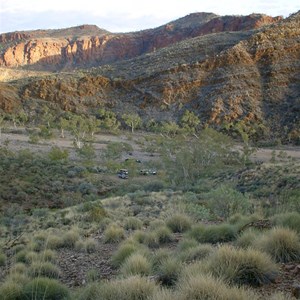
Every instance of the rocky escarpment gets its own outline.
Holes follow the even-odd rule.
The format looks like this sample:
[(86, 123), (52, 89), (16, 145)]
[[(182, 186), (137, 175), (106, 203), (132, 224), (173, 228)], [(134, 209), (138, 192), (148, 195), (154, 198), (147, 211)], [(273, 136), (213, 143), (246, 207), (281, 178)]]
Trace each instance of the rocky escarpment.
[[(146, 123), (151, 119), (158, 121), (176, 120), (187, 110), (195, 112), (200, 118), (203, 126), (209, 125), (219, 128), (227, 128), (239, 122), (252, 129), (252, 134), (278, 134), (295, 140), (299, 139), (300, 117), (300, 17), (298, 13), (278, 23), (256, 30), (237, 32), (214, 33), (189, 39), (168, 47), (138, 57), (78, 73), (73, 72), (8, 83), (0, 89), (0, 101), (2, 109), (12, 111), (19, 107), (31, 112), (38, 111), (39, 105), (48, 105), (54, 109), (93, 114), (97, 108), (105, 106), (120, 115), (127, 111), (140, 113)], [(14, 91), (14, 99), (9, 98)]]
[(0, 45), (3, 50), (0, 56), (0, 66), (11, 67), (16, 67), (29, 66), (34, 69), (55, 70), (64, 68), (71, 69), (77, 67), (90, 67), (136, 57), (145, 53), (153, 52), (159, 49), (189, 38), (195, 37), (218, 32), (248, 30), (261, 27), (261, 26), (278, 22), (282, 17), (273, 18), (265, 15), (258, 14), (254, 14), (247, 16), (227, 16), (223, 17), (210, 13), (194, 13), (155, 29), (123, 34), (114, 34), (98, 28), (95, 26), (86, 25), (62, 30), (45, 31), (41, 30), (30, 32), (20, 32), (4, 34), (0, 35)]

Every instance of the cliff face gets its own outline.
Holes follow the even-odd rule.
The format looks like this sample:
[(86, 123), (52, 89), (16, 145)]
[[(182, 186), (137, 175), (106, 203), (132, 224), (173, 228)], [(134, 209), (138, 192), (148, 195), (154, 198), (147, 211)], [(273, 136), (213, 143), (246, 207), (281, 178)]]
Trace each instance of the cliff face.
[(85, 67), (96, 66), (121, 60), (136, 57), (145, 53), (149, 53), (183, 40), (212, 33), (228, 31), (237, 31), (248, 30), (258, 28), (264, 25), (275, 23), (282, 19), (279, 17), (273, 18), (265, 15), (255, 14), (247, 16), (229, 16), (221, 17), (214, 14), (206, 13), (195, 13), (155, 29), (123, 34), (112, 34), (95, 26), (87, 25), (61, 30), (41, 30), (29, 32), (21, 32), (9, 33), (0, 35), (0, 44), (2, 49), (4, 49), (0, 55), (0, 66), (11, 67), (16, 67), (29, 66), (33, 69), (55, 70), (64, 68), (71, 69), (77, 67)]
[[(195, 112), (200, 118), (202, 123), (220, 128), (242, 121), (245, 124), (251, 125), (253, 130), (295, 136), (299, 135), (300, 119), (300, 18), (299, 12), (284, 20), (257, 30), (212, 33), (187, 39), (147, 54), (80, 72), (73, 72), (23, 80), (0, 85), (0, 108), (6, 111), (13, 111), (19, 108), (32, 112), (40, 105), (47, 105), (56, 109), (81, 113), (94, 113), (97, 108), (103, 105), (113, 110), (119, 115), (129, 111), (138, 112), (146, 122), (151, 119), (161, 121), (179, 119), (186, 109)], [(114, 59), (119, 52), (112, 46), (123, 42), (122, 57), (126, 57), (128, 49), (125, 42), (128, 36), (124, 34), (124, 39), (112, 35), (106, 44), (101, 56)], [(93, 47), (83, 43), (77, 48), (70, 42), (69, 57), (76, 57), (77, 53), (83, 53), (80, 57), (91, 58), (101, 47)], [(172, 30), (193, 30), (194, 24), (189, 16), (190, 24), (186, 20), (178, 20)], [(206, 27), (211, 22), (217, 22), (219, 17), (209, 15), (203, 23)], [(103, 34), (94, 44), (105, 43), (108, 34)], [(166, 41), (161, 37), (156, 37), (156, 45)], [(143, 43), (132, 38), (131, 43)], [(149, 44), (143, 44), (144, 49), (149, 49)], [(151, 30), (141, 34), (152, 34)], [(88, 47), (89, 51), (85, 51), (83, 47)]]

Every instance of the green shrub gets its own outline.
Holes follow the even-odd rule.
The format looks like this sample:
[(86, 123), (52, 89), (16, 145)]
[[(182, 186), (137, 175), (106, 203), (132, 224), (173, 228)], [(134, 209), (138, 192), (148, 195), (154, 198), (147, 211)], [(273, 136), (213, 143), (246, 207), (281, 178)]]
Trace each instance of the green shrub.
[(167, 221), (166, 223), (168, 227), (173, 231), (171, 232), (177, 232), (181, 233), (186, 231), (191, 228), (192, 221), (191, 221), (190, 217), (184, 214), (175, 214), (175, 215), (170, 217)]
[(65, 300), (70, 299), (70, 294), (67, 288), (54, 279), (45, 278), (39, 277), (41, 278), (36, 278), (31, 281), (25, 285), (24, 289), (24, 293), (25, 297), (23, 299), (47, 300)]
[(180, 251), (179, 258), (184, 262), (191, 262), (197, 260), (201, 260), (206, 258), (213, 253), (215, 249), (214, 248), (212, 245), (208, 244), (201, 244), (194, 247), (190, 247), (181, 252)]
[(54, 265), (48, 262), (36, 262), (32, 263), (28, 270), (28, 274), (32, 277), (40, 277), (54, 278), (58, 278), (60, 273), (59, 269)]
[(237, 213), (246, 213), (250, 210), (251, 202), (248, 196), (228, 186), (222, 185), (214, 190), (213, 190), (206, 194), (207, 200), (208, 198), (208, 203), (209, 207), (214, 214), (219, 217), (227, 219), (230, 216)]
[(137, 218), (133, 217), (130, 217), (126, 219), (125, 220), (124, 228), (127, 230), (134, 230), (141, 229), (143, 224), (142, 225), (142, 221)]
[(111, 261), (113, 265), (117, 267), (121, 266), (126, 259), (140, 248), (139, 247), (137, 244), (130, 242), (126, 242), (122, 244), (112, 256)]
[(107, 243), (117, 243), (124, 239), (125, 235), (124, 229), (118, 225), (114, 223), (114, 224), (109, 225), (104, 232), (104, 242)]
[(184, 279), (179, 285), (177, 294), (179, 300), (202, 299), (225, 300), (254, 300), (259, 298), (253, 296), (255, 295), (240, 288), (230, 287), (220, 280), (207, 275), (199, 274), (195, 276), (189, 276)]
[(181, 271), (182, 266), (180, 262), (177, 259), (169, 257), (161, 261), (157, 271), (158, 279), (163, 285), (172, 286), (175, 284), (178, 278)]
[(53, 147), (52, 147), (48, 155), (50, 159), (54, 161), (61, 160), (65, 160), (67, 159), (69, 155), (68, 150), (64, 149), (65, 150), (61, 150), (59, 147), (55, 146)]
[(251, 249), (244, 250), (235, 248), (228, 246), (222, 246), (211, 256), (208, 262), (208, 270), (215, 276), (222, 278), (227, 281), (240, 285), (245, 284), (256, 286), (272, 282), (276, 277), (278, 272), (275, 264), (273, 263), (268, 255), (259, 251)]
[(121, 280), (117, 280), (108, 282), (100, 286), (100, 291), (101, 299), (100, 297), (96, 300), (117, 300), (115, 299), (122, 300), (148, 300), (158, 289), (154, 282), (149, 280), (146, 278), (138, 276), (134, 276)]
[(124, 275), (128, 276), (135, 275), (149, 275), (151, 271), (152, 267), (151, 263), (150, 262), (145, 256), (138, 253), (134, 253), (128, 257), (124, 262), (122, 265), (121, 269), (121, 273)]
[(102, 221), (107, 217), (107, 213), (105, 209), (103, 207), (99, 206), (95, 207), (92, 207), (94, 208), (90, 210), (88, 214), (88, 220), (93, 222), (97, 222), (98, 223)]
[(254, 243), (254, 247), (262, 251), (268, 253), (272, 257), (273, 257), (275, 261), (280, 262), (289, 262), (296, 261), (296, 262), (300, 260), (300, 241), (297, 233), (291, 230), (283, 228), (274, 228), (269, 232), (260, 236), (260, 237), (256, 239)]
[(278, 215), (273, 216), (272, 220), (274, 224), (281, 227), (285, 227), (291, 229), (300, 233), (300, 213), (295, 212), (291, 212), (291, 213), (278, 214)]
[(9, 281), (5, 281), (0, 287), (0, 291), (1, 299), (4, 300), (23, 300), (24, 298), (22, 285), (18, 283), (11, 280), (7, 280)]

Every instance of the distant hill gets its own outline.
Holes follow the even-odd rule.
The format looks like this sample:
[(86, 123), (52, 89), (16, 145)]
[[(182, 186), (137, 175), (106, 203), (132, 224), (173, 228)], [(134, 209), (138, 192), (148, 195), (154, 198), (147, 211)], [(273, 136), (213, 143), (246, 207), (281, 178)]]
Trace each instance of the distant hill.
[[(101, 106), (105, 106), (120, 115), (131, 110), (140, 114), (146, 124), (151, 118), (158, 122), (163, 121), (178, 120), (186, 110), (192, 111), (200, 117), (203, 126), (212, 126), (221, 130), (235, 126), (242, 126), (254, 136), (280, 136), (286, 141), (300, 141), (300, 13), (298, 12), (283, 20), (260, 15), (221, 17), (213, 14), (199, 13), (190, 15), (155, 29), (125, 34), (112, 34), (103, 32), (97, 39), (107, 39), (99, 46), (82, 52), (78, 50), (69, 56), (50, 56), (31, 65), (22, 66), (36, 70), (44, 70), (50, 67), (59, 70), (63, 68), (66, 72), (49, 75), (37, 75), (33, 77), (0, 84), (0, 108), (5, 111), (12, 112), (22, 108), (32, 113), (37, 112), (40, 105), (48, 105), (55, 111), (69, 111), (92, 114)], [(14, 42), (16, 47), (27, 42), (18, 40)], [(74, 45), (84, 38), (73, 37)], [(79, 68), (81, 66), (85, 68), (74, 72), (73, 67)], [(87, 38), (87, 45), (90, 45), (91, 38)], [(9, 53), (8, 47), (3, 53)]]
[(87, 25), (57, 30), (45, 30), (25, 31), (8, 33), (0, 35), (0, 66), (11, 67), (19, 67), (30, 66), (31, 69), (40, 70), (51, 70), (72, 69), (78, 67), (84, 67), (97, 66), (125, 59), (132, 58), (142, 55), (173, 44), (186, 39), (213, 33), (229, 31), (241, 31), (253, 29), (269, 24), (276, 23), (281, 17), (274, 18), (260, 14), (254, 14), (247, 16), (220, 16), (210, 13), (194, 13), (157, 28), (137, 32), (127, 33), (111, 33), (96, 26), (92, 25)]

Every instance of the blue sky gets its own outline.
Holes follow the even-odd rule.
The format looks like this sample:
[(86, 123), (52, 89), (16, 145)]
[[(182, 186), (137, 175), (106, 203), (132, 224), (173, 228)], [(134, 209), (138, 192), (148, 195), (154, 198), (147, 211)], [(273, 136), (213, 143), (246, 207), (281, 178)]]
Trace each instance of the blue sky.
[(194, 12), (212, 12), (221, 15), (245, 15), (253, 13), (262, 13), (274, 16), (281, 15), (285, 17), (300, 10), (300, 4), (299, 0), (217, 0), (149, 0), (145, 1), (139, 0), (55, 0), (48, 1), (36, 0), (0, 0), (0, 33), (21, 30), (62, 28), (86, 24), (94, 24), (101, 28), (114, 32), (127, 32), (156, 27), (178, 18)]

